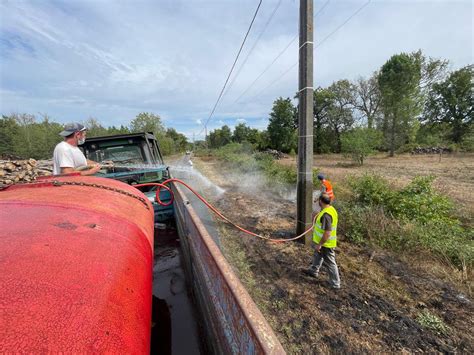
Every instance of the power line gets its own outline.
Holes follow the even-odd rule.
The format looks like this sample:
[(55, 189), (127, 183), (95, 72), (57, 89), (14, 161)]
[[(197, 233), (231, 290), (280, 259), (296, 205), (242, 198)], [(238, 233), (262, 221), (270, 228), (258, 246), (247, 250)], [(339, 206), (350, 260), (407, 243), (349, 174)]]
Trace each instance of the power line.
[[(273, 60), (263, 71), (242, 93), (234, 102), (234, 104), (238, 102), (253, 86), (273, 65), (286, 51), (297, 38), (298, 38), (299, 34), (297, 34), (285, 47)], [(320, 10), (315, 14), (314, 18), (316, 18), (325, 8), (328, 4), (329, 4), (330, 0), (327, 0)]]
[[(372, 0), (368, 0), (367, 2), (360, 7), (350, 16), (340, 25), (328, 35), (316, 44), (314, 48), (315, 49), (322, 45), (325, 41), (333, 35), (352, 19), (354, 17), (368, 5)], [(270, 87), (280, 80), (290, 72), (298, 63), (298, 61), (286, 70), (276, 79), (266, 86), (260, 91), (255, 95), (252, 98), (252, 99), (258, 96), (268, 89)]]
[(210, 114), (205, 124), (203, 129), (200, 133), (200, 135), (207, 125), (215, 111), (220, 100), (231, 75), (234, 68), (247, 38), (250, 31), (257, 15), (263, 0), (260, 0), (251, 22), (244, 38), (236, 57), (222, 89)]
[(314, 16), (314, 19), (323, 11), (330, 1), (331, 0), (327, 0), (326, 2), (321, 8)]
[(341, 28), (346, 24), (361, 11), (373, 0), (368, 0), (367, 3), (364, 4), (357, 10), (339, 26), (316, 45), (314, 49), (318, 48), (320, 46), (330, 37), (334, 34)]
[(254, 43), (252, 47), (249, 51), (246, 57), (242, 63), (240, 67), (236, 73), (229, 86), (224, 94), (224, 96), (229, 92), (243, 68), (248, 60), (248, 59), (258, 43), (261, 38), (265, 32), (267, 28), (274, 16), (280, 6), (283, 0), (279, 0), (279, 1), (272, 12), (269, 18), (265, 24), (263, 29)]
[(299, 36), (295, 36), (286, 46), (274, 59), (264, 70), (244, 91), (233, 103), (237, 103), (253, 86), (270, 68), (286, 51), (290, 46), (298, 37)]
[(285, 76), (294, 68), (298, 65), (298, 62), (296, 62), (283, 73), (276, 79), (266, 86), (254, 96), (253, 95), (252, 99), (259, 96), (265, 91), (272, 86), (277, 82), (283, 78)]

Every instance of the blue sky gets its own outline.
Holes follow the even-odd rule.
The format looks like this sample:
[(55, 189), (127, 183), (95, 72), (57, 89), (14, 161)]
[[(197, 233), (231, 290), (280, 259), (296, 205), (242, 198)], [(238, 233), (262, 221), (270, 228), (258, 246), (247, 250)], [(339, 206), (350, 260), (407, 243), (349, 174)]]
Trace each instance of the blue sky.
[[(208, 117), (233, 62), (259, 0), (128, 0), (103, 0), (35, 1), (0, 0), (0, 113), (46, 113), (57, 122), (82, 121), (93, 116), (105, 126), (127, 124), (141, 111), (159, 113), (167, 127), (173, 127), (190, 137), (202, 131), (202, 124)], [(451, 70), (473, 63), (473, 6), (471, 1), (411, 0), (372, 0), (362, 11), (315, 50), (314, 86), (326, 86), (339, 79), (355, 79), (360, 76), (368, 76), (382, 65), (393, 54), (421, 49), (428, 56), (449, 59)], [(288, 49), (262, 77), (236, 103), (236, 100), (297, 34), (299, 0), (264, 0), (234, 73), (239, 75), (231, 78), (231, 84), (209, 125), (211, 129), (227, 124), (232, 127), (241, 121), (259, 129), (266, 128), (273, 101), (279, 96), (292, 97), (297, 89), (297, 67), (291, 70), (279, 80), (274, 82), (297, 61), (297, 40)], [(368, 0), (339, 1), (331, 0), (315, 20), (315, 44), (328, 35)], [(315, 13), (328, 1), (316, 0)], [(259, 40), (242, 68), (242, 64), (260, 35)], [(263, 33), (265, 25), (276, 8), (275, 14)]]

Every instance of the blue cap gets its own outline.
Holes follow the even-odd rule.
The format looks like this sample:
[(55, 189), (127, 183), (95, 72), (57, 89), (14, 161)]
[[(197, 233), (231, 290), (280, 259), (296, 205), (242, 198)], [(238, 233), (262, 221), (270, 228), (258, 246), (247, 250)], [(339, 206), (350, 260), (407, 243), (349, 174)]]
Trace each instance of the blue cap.
[(320, 173), (320, 174), (317, 175), (317, 177), (319, 180), (323, 180), (324, 179), (324, 175)]
[(61, 134), (59, 135), (66, 137), (76, 132), (78, 132), (86, 130), (86, 127), (79, 123), (69, 123), (64, 126), (64, 130), (58, 134)]

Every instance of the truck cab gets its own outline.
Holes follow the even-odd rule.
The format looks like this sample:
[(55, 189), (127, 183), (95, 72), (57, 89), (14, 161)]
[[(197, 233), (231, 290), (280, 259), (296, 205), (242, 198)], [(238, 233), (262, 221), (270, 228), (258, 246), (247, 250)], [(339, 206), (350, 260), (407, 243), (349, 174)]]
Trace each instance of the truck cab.
[[(121, 181), (130, 185), (147, 183), (162, 182), (170, 177), (168, 166), (164, 162), (157, 140), (153, 133), (149, 132), (107, 136), (87, 138), (84, 144), (81, 146), (87, 159), (95, 161), (103, 164), (103, 168), (95, 175)], [(155, 200), (156, 187), (141, 189), (152, 203), (154, 208), (155, 216), (155, 223), (161, 222), (165, 222), (172, 217), (174, 212), (172, 206), (161, 206)], [(164, 202), (169, 201), (171, 197), (168, 191), (162, 190), (160, 193), (160, 199)]]

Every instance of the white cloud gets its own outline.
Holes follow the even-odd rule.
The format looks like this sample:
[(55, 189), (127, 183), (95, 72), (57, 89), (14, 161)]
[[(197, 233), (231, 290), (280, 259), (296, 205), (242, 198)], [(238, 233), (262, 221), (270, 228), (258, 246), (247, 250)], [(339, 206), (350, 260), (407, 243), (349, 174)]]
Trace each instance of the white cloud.
[[(21, 112), (35, 113), (44, 112), (62, 122), (94, 116), (107, 125), (127, 124), (138, 112), (151, 111), (163, 116), (166, 124), (188, 134), (200, 132), (213, 106), (234, 59), (256, 5), (252, 0), (213, 2), (185, 0), (165, 1), (88, 1), (66, 2), (4, 0), (0, 2), (0, 33), (2, 56), (0, 67), (0, 113)], [(473, 42), (472, 5), (470, 1), (398, 1), (374, 1), (330, 38), (315, 51), (315, 85), (328, 85), (335, 80), (368, 75), (377, 69), (393, 54), (422, 48), (426, 55), (449, 59), (454, 69), (473, 62), (472, 54)], [(271, 62), (297, 33), (298, 2), (283, 1), (274, 18), (229, 90), (225, 94), (208, 127), (244, 122), (253, 127), (265, 128), (274, 99), (280, 96), (293, 97), (297, 89), (298, 76), (296, 68), (270, 86), (288, 68), (297, 60), (297, 42), (291, 46), (242, 98), (239, 103), (234, 102)], [(331, 1), (315, 23), (315, 43), (327, 36), (366, 1)], [(274, 7), (276, 2), (264, 2), (240, 59), (245, 57), (262, 29)], [(315, 6), (315, 12), (324, 2), (317, 0)]]

